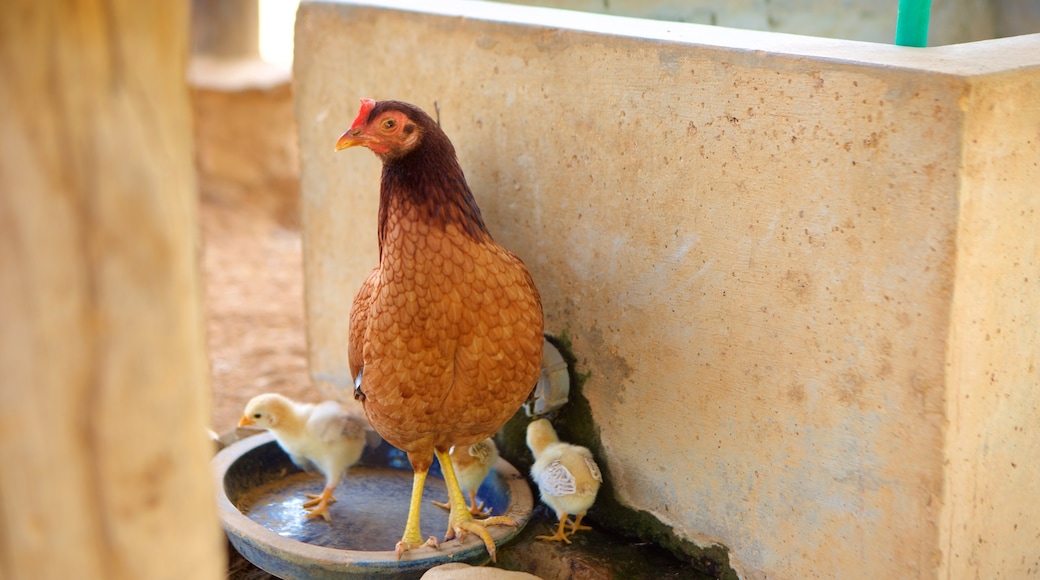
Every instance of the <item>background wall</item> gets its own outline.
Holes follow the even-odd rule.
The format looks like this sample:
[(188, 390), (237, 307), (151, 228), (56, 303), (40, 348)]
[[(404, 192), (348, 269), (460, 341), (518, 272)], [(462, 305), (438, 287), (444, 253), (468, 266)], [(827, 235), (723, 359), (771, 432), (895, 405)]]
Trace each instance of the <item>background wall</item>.
[[(512, 0), (513, 3), (663, 20), (715, 25), (728, 27), (884, 43), (893, 43), (899, 2), (878, 2), (870, 0), (845, 0), (841, 2), (809, 2), (802, 0), (664, 0), (655, 1), (626, 0)], [(932, 0), (928, 45), (937, 46), (1040, 32), (1040, 4), (1032, 0)]]
[[(1021, 233), (1039, 225), (1028, 198), (1039, 179), (1040, 109), (1028, 100), (1040, 80), (1040, 36), (925, 50), (679, 24), (661, 23), (474, 3), (443, 3), (435, 13), (320, 2), (303, 4), (297, 21), (296, 102), (302, 153), (308, 332), (312, 376), (331, 393), (348, 388), (347, 316), (355, 290), (376, 262), (375, 231), (380, 162), (366, 151), (333, 154), (332, 145), (357, 114), (358, 97), (403, 99), (433, 112), (435, 102), (495, 238), (525, 259), (544, 298), (547, 332), (568, 334), (581, 370), (591, 372), (584, 389), (607, 456), (602, 458), (619, 501), (657, 517), (680, 538), (728, 546), (734, 567), (746, 578), (895, 578), (1036, 573), (1031, 540), (1040, 532), (1036, 469), (1022, 469), (1037, 448), (1036, 421), (1035, 327), (1037, 246)], [(980, 312), (991, 340), (1011, 341), (1015, 348), (984, 347)], [(997, 392), (984, 380), (997, 368), (1004, 381)]]

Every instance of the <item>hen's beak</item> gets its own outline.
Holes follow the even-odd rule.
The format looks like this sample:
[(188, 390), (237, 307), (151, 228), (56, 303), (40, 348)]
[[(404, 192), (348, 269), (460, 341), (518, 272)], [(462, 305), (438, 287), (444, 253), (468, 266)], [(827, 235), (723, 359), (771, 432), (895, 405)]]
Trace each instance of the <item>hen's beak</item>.
[(366, 145), (370, 138), (362, 133), (360, 128), (353, 128), (343, 134), (336, 143), (335, 150), (338, 151), (355, 146), (362, 145), (362, 146)]
[(243, 427), (247, 426), (254, 425), (253, 421), (249, 416), (243, 415), (238, 423), (238, 427)]

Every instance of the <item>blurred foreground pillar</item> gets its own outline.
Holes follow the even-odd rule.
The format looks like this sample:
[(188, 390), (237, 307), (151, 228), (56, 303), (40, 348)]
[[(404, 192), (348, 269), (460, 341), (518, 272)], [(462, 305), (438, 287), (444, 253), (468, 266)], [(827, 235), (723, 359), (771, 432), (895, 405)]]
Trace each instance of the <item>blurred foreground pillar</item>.
[(191, 147), (191, 118), (184, 78), (188, 43), (188, 3), (181, 0), (112, 0), (108, 2), (13, 0), (0, 13), (0, 262), (0, 579), (99, 578), (111, 579), (168, 578), (216, 579), (224, 576), (223, 542), (212, 503), (208, 464), (211, 451), (205, 432), (210, 408), (197, 263), (197, 214)]

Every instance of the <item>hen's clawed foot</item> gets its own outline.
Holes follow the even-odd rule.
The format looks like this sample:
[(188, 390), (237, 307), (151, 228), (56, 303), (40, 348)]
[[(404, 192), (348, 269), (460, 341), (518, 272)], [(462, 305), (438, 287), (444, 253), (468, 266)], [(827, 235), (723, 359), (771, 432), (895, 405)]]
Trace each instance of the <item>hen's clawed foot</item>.
[(486, 528), (490, 525), (505, 525), (519, 527), (513, 518), (498, 516), (480, 520), (475, 520), (462, 493), (447, 450), (435, 449), (435, 453), (441, 466), (449, 497), (450, 513), (445, 541), (458, 537), (461, 542), (467, 533), (473, 533), (481, 538), (490, 556), (491, 562), (496, 562), (496, 547), (493, 539)]
[(403, 540), (397, 543), (395, 549), (397, 560), (400, 560), (404, 552), (428, 546), (438, 550), (440, 546), (438, 541), (434, 536), (430, 536), (425, 542), (407, 542)]
[(487, 528), (490, 525), (502, 525), (518, 527), (517, 522), (510, 517), (497, 516), (475, 521), (471, 516), (459, 518), (455, 521), (449, 521), (449, 527), (445, 537), (445, 542), (457, 537), (460, 542), (465, 539), (467, 533), (472, 533), (481, 538), (490, 556), (491, 562), (496, 562), (496, 545)]

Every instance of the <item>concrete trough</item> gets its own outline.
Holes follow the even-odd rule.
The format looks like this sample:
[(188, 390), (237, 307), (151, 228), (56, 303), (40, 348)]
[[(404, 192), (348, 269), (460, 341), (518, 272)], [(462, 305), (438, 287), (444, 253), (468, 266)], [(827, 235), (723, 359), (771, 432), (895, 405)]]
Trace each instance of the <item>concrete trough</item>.
[(906, 578), (1023, 577), (1040, 571), (1035, 539), (1040, 535), (1040, 394), (1037, 359), (1040, 268), (1040, 34), (924, 49), (485, 3), (484, 2), (305, 2), (298, 14), (294, 87), (301, 145), (307, 315), (312, 376), (328, 393), (350, 392), (346, 324), (353, 294), (375, 263), (379, 161), (367, 152), (334, 153), (332, 146), (356, 115), (359, 97), (405, 99), (441, 116), (494, 237), (525, 259), (543, 296), (548, 333), (567, 332), (581, 371), (591, 373), (582, 387), (602, 442), (609, 493), (625, 506), (650, 513), (685, 543), (726, 546), (733, 569), (743, 578)]

